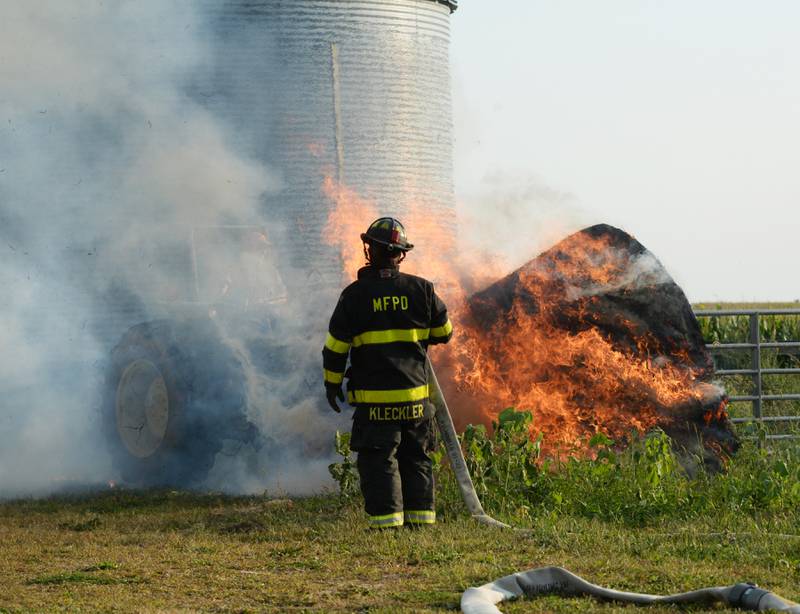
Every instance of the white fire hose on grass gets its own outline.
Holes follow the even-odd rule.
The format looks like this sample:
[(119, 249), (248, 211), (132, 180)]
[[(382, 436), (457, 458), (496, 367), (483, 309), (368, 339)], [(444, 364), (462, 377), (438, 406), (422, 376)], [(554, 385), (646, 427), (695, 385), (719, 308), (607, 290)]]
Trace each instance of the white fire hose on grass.
[[(479, 587), (468, 588), (461, 597), (461, 609), (464, 614), (502, 614), (496, 604), (526, 596), (530, 597), (551, 594), (566, 596), (590, 596), (600, 599), (646, 605), (656, 604), (721, 603), (744, 610), (786, 612), (794, 614), (800, 614), (800, 606), (752, 584), (742, 583), (726, 587), (712, 587), (674, 595), (664, 596), (624, 592), (594, 585), (563, 568), (550, 566), (509, 575)], [(451, 415), (430, 360), (428, 360), (429, 381), (431, 388), (431, 399), (436, 408), (435, 418), (460, 490), (468, 511), (474, 519), (483, 524), (503, 528), (512, 528), (486, 514), (476, 493), (455, 430)]]
[(567, 596), (589, 596), (601, 599), (645, 605), (664, 604), (705, 604), (720, 603), (744, 610), (786, 612), (800, 614), (800, 605), (784, 599), (773, 593), (750, 584), (742, 583), (731, 586), (706, 588), (679, 594), (663, 596), (616, 591), (593, 584), (561, 567), (543, 567), (506, 576), (480, 587), (467, 589), (461, 597), (461, 609), (464, 614), (501, 614), (496, 604), (526, 596), (531, 597), (552, 594)]

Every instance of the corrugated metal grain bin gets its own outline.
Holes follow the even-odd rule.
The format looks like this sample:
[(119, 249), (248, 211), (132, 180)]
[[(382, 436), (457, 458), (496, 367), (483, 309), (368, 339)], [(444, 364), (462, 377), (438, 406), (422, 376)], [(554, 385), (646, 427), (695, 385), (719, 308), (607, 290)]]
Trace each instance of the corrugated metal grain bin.
[(193, 80), (193, 95), (232, 127), (240, 148), (267, 164), (281, 178), (281, 193), (266, 196), (264, 206), (268, 219), (285, 224), (285, 233), (272, 239), (294, 262), (306, 269), (311, 280), (322, 285), (339, 285), (341, 264), (335, 251), (321, 240), (331, 203), (321, 189), (326, 177), (339, 181), (376, 204), (378, 212), (403, 218), (412, 210), (424, 210), (430, 226), (409, 228), (415, 243), (430, 246), (442, 232), (451, 238), (455, 229), (452, 160), (452, 120), (449, 63), (450, 16), (457, 2), (416, 0), (205, 0), (200, 6), (207, 23), (212, 47), (208, 69)]

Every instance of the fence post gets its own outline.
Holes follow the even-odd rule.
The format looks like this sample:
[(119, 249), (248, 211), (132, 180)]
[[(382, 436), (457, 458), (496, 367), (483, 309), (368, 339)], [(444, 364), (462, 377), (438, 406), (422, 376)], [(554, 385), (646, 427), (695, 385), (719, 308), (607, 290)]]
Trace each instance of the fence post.
[(752, 349), (752, 368), (755, 372), (753, 375), (754, 386), (752, 395), (756, 397), (753, 403), (753, 417), (763, 425), (762, 418), (762, 384), (761, 361), (761, 348), (759, 324), (759, 313), (755, 312), (750, 315), (750, 337), (749, 342), (754, 346)]

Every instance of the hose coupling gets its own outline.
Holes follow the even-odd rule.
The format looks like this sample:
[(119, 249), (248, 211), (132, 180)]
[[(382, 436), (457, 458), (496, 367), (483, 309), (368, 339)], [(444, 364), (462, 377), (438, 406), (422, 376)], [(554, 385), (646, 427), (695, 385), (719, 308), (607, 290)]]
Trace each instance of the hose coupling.
[(733, 587), (729, 596), (729, 604), (740, 609), (748, 611), (760, 611), (760, 604), (765, 595), (772, 593), (764, 589), (760, 588), (755, 583), (738, 583)]

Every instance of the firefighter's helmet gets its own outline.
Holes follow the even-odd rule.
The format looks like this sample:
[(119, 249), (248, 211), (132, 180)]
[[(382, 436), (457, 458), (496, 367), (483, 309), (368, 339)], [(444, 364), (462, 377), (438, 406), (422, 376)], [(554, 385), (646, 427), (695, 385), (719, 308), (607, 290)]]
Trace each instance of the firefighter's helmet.
[(366, 232), (361, 234), (361, 240), (366, 243), (377, 243), (387, 246), (390, 251), (397, 250), (404, 252), (410, 251), (415, 246), (407, 240), (405, 229), (401, 222), (394, 218), (388, 217), (384, 217), (378, 219), (372, 223)]

